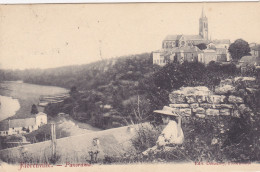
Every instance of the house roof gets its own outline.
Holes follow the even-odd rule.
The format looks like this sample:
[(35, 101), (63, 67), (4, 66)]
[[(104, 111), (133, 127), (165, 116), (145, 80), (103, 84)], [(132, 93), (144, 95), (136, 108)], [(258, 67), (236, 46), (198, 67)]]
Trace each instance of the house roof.
[(256, 45), (256, 46), (251, 47), (251, 49), (256, 51), (260, 51), (260, 45)]
[(230, 44), (230, 40), (228, 39), (222, 39), (220, 40), (213, 40), (212, 42), (215, 44)]
[(206, 49), (202, 51), (205, 53), (215, 53), (217, 51), (210, 49)]
[(36, 124), (35, 118), (27, 118), (23, 119), (16, 119), (10, 120), (10, 124), (9, 128), (21, 127), (25, 127), (32, 126)]
[(256, 65), (254, 64), (259, 65), (260, 65), (260, 58), (259, 58), (255, 56), (243, 56), (240, 60), (239, 62), (246, 65), (247, 64), (252, 65)]
[(42, 112), (38, 112), (40, 113), (36, 114), (36, 116), (46, 116), (48, 115)]

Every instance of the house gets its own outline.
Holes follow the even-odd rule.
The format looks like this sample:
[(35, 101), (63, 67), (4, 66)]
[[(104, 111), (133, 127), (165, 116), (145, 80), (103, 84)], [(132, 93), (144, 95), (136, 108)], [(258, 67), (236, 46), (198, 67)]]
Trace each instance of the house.
[(228, 58), (227, 53), (228, 55), (228, 50), (225, 48), (216, 48), (215, 52), (216, 51), (217, 58), (216, 61), (219, 62), (226, 62), (227, 60), (227, 56)]
[(22, 134), (29, 133), (33, 131), (38, 129), (41, 126), (45, 124), (47, 124), (47, 116), (45, 113), (41, 112), (40, 112), (34, 116), (35, 117), (21, 119), (17, 119), (5, 120), (0, 122), (0, 136), (4, 136), (18, 134)]
[(260, 45), (256, 45), (251, 47), (251, 52), (250, 52), (252, 56), (254, 56), (260, 58)]
[(203, 50), (203, 54), (202, 55), (198, 60), (199, 62), (205, 64), (205, 65), (209, 64), (209, 62), (213, 61), (217, 61), (217, 54), (215, 50), (208, 49), (204, 49), (206, 50)]

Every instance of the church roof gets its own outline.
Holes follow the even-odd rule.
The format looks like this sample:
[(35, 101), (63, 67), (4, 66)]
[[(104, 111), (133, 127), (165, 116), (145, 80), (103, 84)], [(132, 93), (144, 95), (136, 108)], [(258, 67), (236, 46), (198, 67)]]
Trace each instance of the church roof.
[(178, 40), (183, 36), (186, 40), (203, 40), (202, 36), (200, 35), (167, 35), (164, 40), (170, 40), (168, 41), (173, 40), (175, 41)]
[(184, 35), (185, 39), (188, 40), (202, 40), (203, 39), (201, 35)]
[(213, 40), (212, 42), (215, 44), (230, 44), (230, 40), (228, 39), (222, 39), (220, 40)]
[(167, 35), (164, 40), (179, 40), (180, 39), (182, 35)]

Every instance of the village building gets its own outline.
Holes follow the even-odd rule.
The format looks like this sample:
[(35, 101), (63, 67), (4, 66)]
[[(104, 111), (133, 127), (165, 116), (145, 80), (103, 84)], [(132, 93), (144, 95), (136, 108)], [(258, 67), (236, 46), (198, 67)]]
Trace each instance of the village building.
[(254, 56), (258, 58), (260, 58), (260, 45), (256, 45), (251, 47), (251, 52), (250, 52), (252, 56)]
[(9, 135), (22, 134), (29, 133), (36, 130), (41, 126), (47, 124), (47, 116), (45, 113), (41, 112), (40, 112), (34, 116), (35, 117), (20, 119), (15, 119), (5, 120), (0, 122), (0, 136), (5, 136)]
[[(153, 64), (156, 64), (160, 66), (163, 66), (170, 62), (176, 62), (183, 63), (184, 61), (193, 62), (197, 61), (202, 62), (206, 65), (212, 60), (220, 62), (225, 62), (230, 60), (228, 50), (230, 44), (230, 40), (226, 39), (222, 40), (213, 40), (209, 39), (208, 30), (208, 19), (202, 10), (201, 16), (199, 20), (199, 35), (186, 35), (182, 34), (178, 35), (167, 35), (162, 42), (162, 49), (157, 51), (153, 51)], [(209, 50), (201, 51), (196, 45), (200, 44), (205, 44)]]

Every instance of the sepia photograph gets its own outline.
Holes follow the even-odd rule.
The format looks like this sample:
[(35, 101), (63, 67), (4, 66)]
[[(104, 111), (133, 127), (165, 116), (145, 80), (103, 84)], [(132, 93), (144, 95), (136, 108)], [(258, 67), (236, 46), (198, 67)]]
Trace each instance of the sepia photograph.
[(260, 2), (235, 2), (207, 3), (132, 3), (68, 4), (24, 4), (0, 5), (0, 168), (5, 171), (38, 170), (88, 170), (94, 167), (107, 169), (117, 166), (123, 169), (130, 166), (145, 170), (146, 165), (161, 165), (162, 168), (149, 169), (156, 171), (170, 171), (175, 167), (193, 171), (203, 168), (219, 167), (223, 171), (232, 167), (235, 171), (255, 170), (259, 169), (260, 157), (260, 12)]

